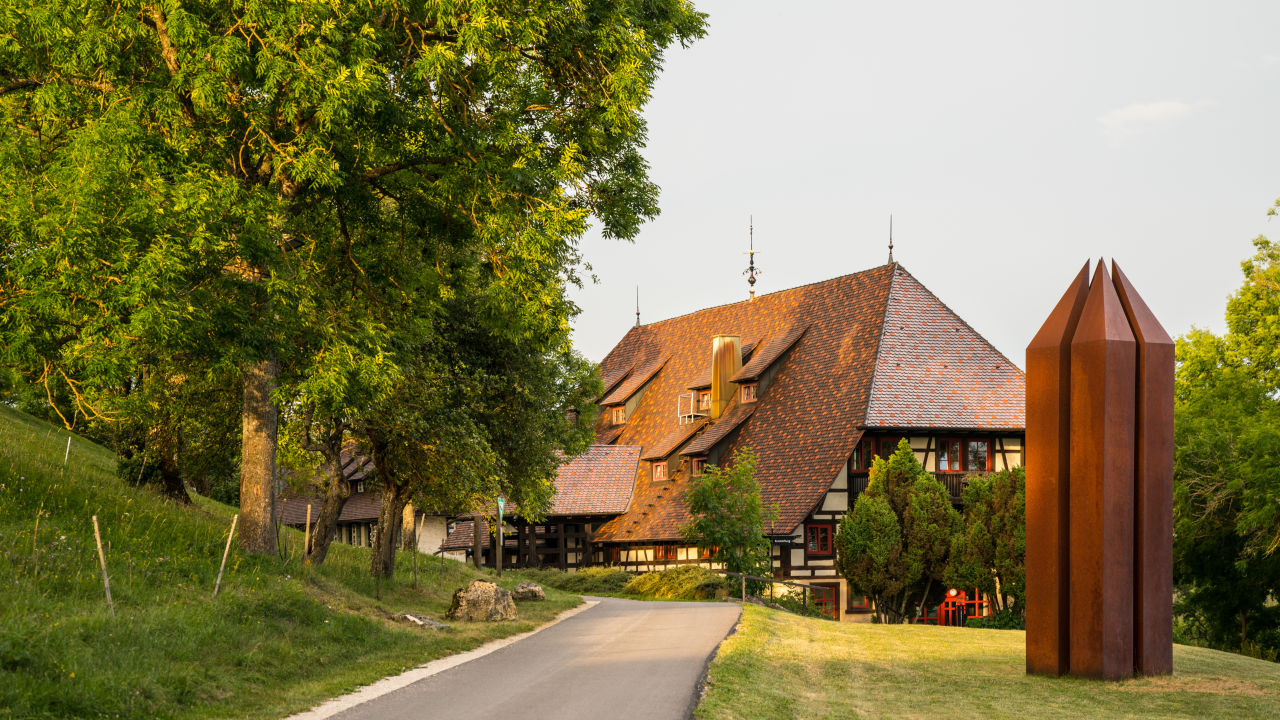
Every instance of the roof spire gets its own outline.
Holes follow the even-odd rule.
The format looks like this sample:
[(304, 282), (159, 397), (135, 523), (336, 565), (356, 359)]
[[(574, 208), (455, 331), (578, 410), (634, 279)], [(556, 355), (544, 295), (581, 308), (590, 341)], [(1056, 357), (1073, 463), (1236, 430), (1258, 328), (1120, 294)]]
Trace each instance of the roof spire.
[(889, 220), (889, 246), (888, 244), (889, 251), (888, 264), (894, 264), (893, 251), (894, 246), (892, 232), (893, 226), (892, 215), (891, 213)]
[(639, 292), (639, 287), (637, 282), (635, 291), (636, 293), (636, 303), (635, 318), (636, 316), (635, 326), (638, 327), (641, 325), (640, 315)]
[(749, 300), (753, 300), (755, 295), (754, 286), (757, 280), (757, 274), (762, 272), (755, 267), (754, 262), (754, 254), (755, 254), (753, 238), (753, 216), (749, 214), (749, 267), (742, 274), (748, 276), (749, 288)]

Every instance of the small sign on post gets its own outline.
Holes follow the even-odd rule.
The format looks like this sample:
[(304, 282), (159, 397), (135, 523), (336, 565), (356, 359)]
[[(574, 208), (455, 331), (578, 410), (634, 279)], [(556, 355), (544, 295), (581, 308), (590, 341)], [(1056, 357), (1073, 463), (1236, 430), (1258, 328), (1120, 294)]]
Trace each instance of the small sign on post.
[(497, 539), (497, 543), (495, 553), (495, 566), (499, 577), (502, 573), (503, 556), (504, 546), (503, 517), (505, 502), (505, 498), (500, 496), (497, 500), (498, 510)]

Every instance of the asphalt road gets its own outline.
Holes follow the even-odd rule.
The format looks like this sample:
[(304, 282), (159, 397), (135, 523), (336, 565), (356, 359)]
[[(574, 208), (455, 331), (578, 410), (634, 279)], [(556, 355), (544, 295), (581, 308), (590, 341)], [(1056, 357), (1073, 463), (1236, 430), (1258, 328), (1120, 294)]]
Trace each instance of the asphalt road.
[(574, 720), (682, 720), (690, 715), (699, 683), (712, 653), (738, 621), (740, 607), (725, 603), (646, 602), (601, 597), (598, 605), (517, 643), (369, 701), (334, 716), (346, 720), (384, 720), (435, 719), (460, 720), (504, 718)]

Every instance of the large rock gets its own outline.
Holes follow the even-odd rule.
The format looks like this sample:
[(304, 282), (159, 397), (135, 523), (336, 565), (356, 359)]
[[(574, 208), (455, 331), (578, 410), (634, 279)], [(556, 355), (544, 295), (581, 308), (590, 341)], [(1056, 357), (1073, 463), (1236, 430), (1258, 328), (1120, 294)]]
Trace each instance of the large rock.
[(479, 621), (493, 622), (498, 621), (513, 620), (517, 619), (517, 609), (511, 593), (491, 582), (474, 579), (467, 587), (457, 590), (454, 594), (451, 607), (446, 615), (449, 619), (474, 622)]
[(519, 602), (528, 601), (542, 601), (546, 599), (545, 592), (539, 585), (529, 582), (521, 582), (512, 592), (514, 599)]

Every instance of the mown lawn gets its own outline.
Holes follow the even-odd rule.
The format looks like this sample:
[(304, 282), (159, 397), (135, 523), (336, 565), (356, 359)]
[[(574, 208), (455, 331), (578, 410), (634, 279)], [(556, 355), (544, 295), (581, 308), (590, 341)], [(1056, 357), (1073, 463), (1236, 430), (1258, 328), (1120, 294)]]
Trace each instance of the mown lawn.
[[(233, 547), (218, 599), (210, 598), (233, 509), (202, 498), (192, 507), (179, 506), (118, 481), (111, 453), (73, 435), (66, 471), (61, 466), (69, 433), (0, 405), (0, 718), (85, 717), (268, 718), (285, 716), (383, 677), (500, 637), (527, 631), (582, 601), (577, 596), (548, 589), (548, 602), (520, 605), (521, 621), (501, 624), (457, 623), (444, 633), (419, 629), (396, 619), (404, 611), (441, 618), (455, 589), (482, 575), (459, 563), (421, 556), (418, 589), (411, 586), (412, 554), (399, 552), (396, 578), (379, 588), (368, 574), (369, 550), (335, 544), (322, 568), (305, 568), (300, 561), (301, 533), (284, 530), (282, 557), (261, 558), (242, 555)], [(106, 607), (90, 517), (97, 514), (101, 525), (116, 615)], [(518, 573), (507, 573), (500, 583), (510, 588), (521, 579)]]
[(1016, 631), (836, 623), (747, 606), (738, 631), (723, 643), (708, 675), (707, 692), (695, 715), (699, 720), (765, 718), (977, 718), (1029, 720), (1043, 718), (1216, 718), (1273, 720), (1280, 717), (1280, 665), (1207, 649), (1175, 646), (1173, 676), (1108, 684), (1065, 678), (1028, 677), (1024, 670), (1024, 632)]

